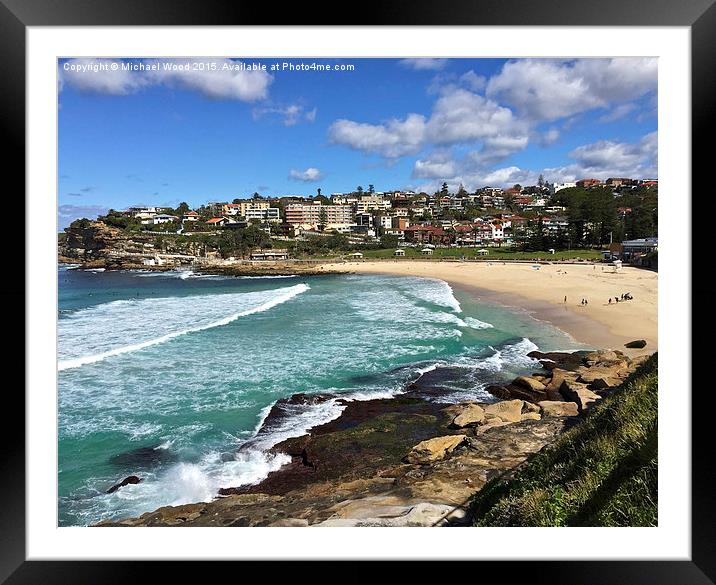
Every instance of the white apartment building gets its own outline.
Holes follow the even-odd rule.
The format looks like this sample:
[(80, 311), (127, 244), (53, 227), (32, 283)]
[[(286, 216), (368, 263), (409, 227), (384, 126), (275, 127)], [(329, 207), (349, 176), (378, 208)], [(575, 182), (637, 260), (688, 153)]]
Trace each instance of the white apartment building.
[(290, 224), (298, 224), (315, 226), (320, 225), (323, 219), (327, 225), (335, 226), (348, 225), (353, 224), (353, 210), (351, 205), (324, 205), (316, 202), (312, 204), (291, 204), (286, 207), (286, 222)]
[(385, 199), (381, 196), (377, 195), (362, 195), (356, 203), (356, 213), (363, 213), (373, 211), (384, 211), (391, 208), (391, 203), (389, 199)]
[(566, 182), (564, 183), (554, 183), (550, 185), (550, 191), (552, 195), (559, 191), (563, 189), (576, 187), (577, 186), (576, 182)]

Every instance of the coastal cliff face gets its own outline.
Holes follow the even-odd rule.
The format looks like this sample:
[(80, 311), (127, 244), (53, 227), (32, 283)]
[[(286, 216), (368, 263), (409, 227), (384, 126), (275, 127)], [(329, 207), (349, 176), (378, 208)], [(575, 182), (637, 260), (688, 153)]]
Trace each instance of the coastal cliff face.
[[(545, 367), (542, 372), (516, 379), (512, 384), (492, 388), (505, 399), (492, 403), (470, 402), (447, 406), (433, 400), (441, 391), (440, 373), (423, 377), (397, 398), (347, 402), (339, 418), (310, 430), (308, 435), (285, 440), (272, 448), (273, 452), (289, 455), (292, 461), (256, 485), (223, 488), (215, 501), (163, 508), (136, 518), (104, 523), (99, 526), (432, 526), (470, 524), (470, 501), (490, 479), (510, 477), (534, 454), (555, 442), (565, 430), (580, 424), (592, 407), (636, 372), (647, 356), (631, 359), (619, 351), (581, 352), (569, 353), (532, 353)], [(275, 403), (258, 434), (279, 423), (292, 406), (308, 400), (321, 400), (329, 397), (299, 394)], [(252, 449), (250, 442), (241, 449)]]
[(108, 225), (100, 221), (88, 221), (66, 229), (65, 236), (59, 245), (59, 260), (66, 262), (77, 262), (88, 267), (131, 267), (142, 266), (142, 255), (150, 254), (155, 251), (156, 241), (156, 235), (129, 234), (123, 230)]

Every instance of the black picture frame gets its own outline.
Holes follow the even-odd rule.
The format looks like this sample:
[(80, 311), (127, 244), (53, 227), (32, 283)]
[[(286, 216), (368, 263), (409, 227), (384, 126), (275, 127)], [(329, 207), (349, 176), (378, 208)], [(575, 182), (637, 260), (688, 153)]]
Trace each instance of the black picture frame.
[[(246, 25), (317, 24), (317, 18), (332, 26), (341, 26), (348, 15), (354, 25), (665, 26), (679, 26), (691, 28), (693, 185), (708, 184), (705, 169), (710, 135), (714, 125), (709, 114), (716, 100), (716, 11), (713, 0), (602, 0), (598, 2), (566, 0), (499, 0), (432, 2), (427, 0), (362, 2), (354, 13), (346, 12), (344, 5), (282, 4), (280, 8), (265, 3), (171, 0), (0, 0), (0, 68), (3, 136), (7, 146), (4, 156), (8, 175), (14, 177), (15, 194), (25, 191), (25, 28), (36, 26)], [(714, 492), (716, 478), (708, 432), (711, 415), (707, 408), (695, 408), (692, 412), (693, 429), (701, 432), (705, 440), (692, 440), (692, 556), (690, 561), (623, 561), (507, 562), (482, 562), (480, 576), (495, 571), (514, 580), (525, 579), (532, 583), (629, 584), (704, 584), (716, 582), (716, 510)], [(154, 580), (159, 573), (165, 582), (181, 571), (182, 580), (214, 570), (203, 563), (64, 561), (25, 561), (25, 438), (23, 428), (25, 405), (22, 394), (8, 385), (2, 398), (6, 421), (13, 420), (16, 425), (2, 424), (2, 475), (0, 481), (0, 581), (13, 585), (24, 583), (130, 583)], [(32, 308), (25, 301), (24, 280), (17, 275), (1, 289), (5, 306)], [(23, 360), (24, 344), (17, 343), (5, 359), (13, 368)], [(350, 570), (351, 582), (368, 575), (372, 569), (361, 565)], [(693, 301), (706, 300), (707, 288), (693, 287)], [(690, 390), (688, 377), (681, 389), (665, 389), (686, 394)], [(335, 579), (346, 579), (346, 573), (329, 571)], [(696, 356), (705, 351), (694, 344)], [(698, 246), (693, 247), (696, 262)]]

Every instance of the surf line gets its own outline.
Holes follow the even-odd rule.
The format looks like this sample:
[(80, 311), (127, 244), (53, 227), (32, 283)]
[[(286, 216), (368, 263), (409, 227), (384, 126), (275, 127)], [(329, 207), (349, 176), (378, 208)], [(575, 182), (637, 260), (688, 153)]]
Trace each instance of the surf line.
[(166, 334), (160, 337), (142, 342), (109, 350), (98, 354), (58, 361), (58, 371), (76, 368), (92, 363), (98, 362), (114, 356), (133, 352), (168, 341), (176, 337), (221, 326), (226, 325), (242, 317), (257, 313), (266, 311), (289, 300), (311, 288), (304, 283), (285, 289), (286, 292), (258, 306), (238, 312), (211, 323)]

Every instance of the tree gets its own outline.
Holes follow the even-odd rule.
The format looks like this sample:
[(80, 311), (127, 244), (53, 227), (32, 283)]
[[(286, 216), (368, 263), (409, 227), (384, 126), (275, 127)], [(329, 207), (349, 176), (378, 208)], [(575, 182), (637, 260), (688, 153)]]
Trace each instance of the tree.
[(318, 188), (317, 191), (317, 196), (320, 197), (322, 192), (321, 188)]
[(396, 235), (383, 235), (380, 239), (380, 247), (384, 249), (387, 248), (394, 248), (398, 247), (399, 243), (399, 237)]
[(369, 184), (368, 188), (368, 192), (369, 194), (373, 194), (375, 191), (374, 186), (373, 184)]
[(449, 193), (448, 186), (446, 182), (443, 182), (442, 187), (441, 185), (440, 195), (443, 196), (447, 196)]
[(538, 180), (538, 185), (540, 188), (541, 190), (545, 185), (545, 180), (543, 174), (540, 174)]
[(324, 230), (328, 222), (327, 210), (322, 206), (320, 211), (319, 214), (319, 222), (320, 222), (319, 226), (320, 232)]
[(259, 192), (254, 192), (252, 198), (252, 199), (256, 200), (263, 199), (263, 196), (258, 193)]
[(363, 191), (364, 191), (363, 187), (359, 185), (356, 190), (358, 194), (358, 195), (362, 195)]
[(181, 202), (178, 207), (174, 210), (175, 215), (179, 216), (180, 217), (187, 213), (190, 209), (189, 205), (185, 202)]

